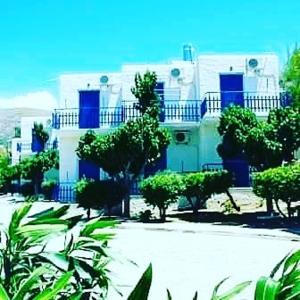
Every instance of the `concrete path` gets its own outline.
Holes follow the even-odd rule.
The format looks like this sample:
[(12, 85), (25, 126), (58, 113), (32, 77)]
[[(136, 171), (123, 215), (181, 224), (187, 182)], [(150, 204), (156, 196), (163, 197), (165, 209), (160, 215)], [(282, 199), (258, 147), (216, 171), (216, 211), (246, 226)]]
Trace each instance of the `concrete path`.
[[(161, 224), (147, 224), (128, 222), (122, 223), (116, 231), (116, 238), (110, 242), (111, 254), (115, 259), (110, 266), (113, 282), (123, 294), (124, 298), (120, 296), (111, 288), (108, 300), (118, 300), (126, 298), (150, 262), (153, 264), (153, 283), (149, 300), (166, 300), (166, 287), (171, 290), (174, 300), (190, 300), (197, 289), (201, 300), (209, 300), (214, 286), (225, 277), (231, 276), (227, 284), (227, 289), (244, 280), (256, 280), (259, 276), (268, 275), (277, 262), (291, 250), (300, 248), (300, 236), (279, 229), (257, 229), (211, 224), (190, 223), (180, 221)], [(7, 225), (11, 216), (13, 209), (20, 204), (11, 203), (4, 197), (0, 197), (0, 223)], [(52, 203), (34, 203), (33, 212), (61, 205)], [(253, 286), (238, 299), (253, 299)], [(81, 211), (72, 204), (71, 209), (74, 213)]]

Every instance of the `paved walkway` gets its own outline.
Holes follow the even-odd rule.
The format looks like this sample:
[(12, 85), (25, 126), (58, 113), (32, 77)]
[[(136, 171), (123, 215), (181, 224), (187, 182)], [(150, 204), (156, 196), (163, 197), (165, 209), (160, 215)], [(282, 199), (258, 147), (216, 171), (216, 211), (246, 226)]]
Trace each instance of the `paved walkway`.
[[(150, 296), (150, 300), (166, 299), (166, 287), (174, 293), (174, 300), (188, 300), (192, 298), (194, 291), (198, 290), (200, 299), (209, 299), (214, 286), (225, 277), (232, 276), (228, 281), (228, 287), (246, 280), (256, 280), (259, 276), (268, 274), (279, 260), (287, 253), (293, 249), (300, 247), (298, 235), (283, 232), (279, 230), (252, 229), (227, 226), (219, 226), (207, 224), (180, 224), (176, 223), (162, 224), (140, 224), (124, 223), (117, 231), (117, 236), (111, 243), (111, 247), (117, 252), (117, 256), (123, 258), (124, 263), (114, 262), (112, 268), (115, 274), (115, 282), (121, 285), (120, 289), (126, 295), (128, 294), (142, 272), (151, 261), (153, 265), (153, 284)], [(238, 299), (253, 299), (253, 286), (248, 291)], [(111, 293), (109, 299), (125, 299)], [(125, 260), (133, 260), (138, 266), (129, 263)]]
[[(300, 235), (277, 229), (259, 229), (245, 228), (238, 226), (228, 226), (213, 224), (190, 223), (180, 221), (161, 224), (147, 224), (128, 222), (122, 223), (116, 231), (116, 238), (110, 242), (111, 252), (115, 259), (110, 266), (113, 282), (125, 296), (123, 298), (111, 289), (108, 300), (125, 299), (149, 263), (153, 263), (153, 283), (149, 300), (166, 300), (166, 287), (172, 291), (174, 300), (192, 300), (193, 293), (198, 290), (200, 298), (204, 300), (209, 299), (214, 286), (225, 277), (232, 276), (228, 281), (228, 288), (244, 280), (256, 280), (259, 276), (268, 274), (279, 260), (287, 253), (293, 249), (300, 248)], [(14, 208), (17, 204), (10, 203), (0, 196), (1, 223), (7, 224)], [(54, 206), (53, 203), (34, 203), (34, 212)], [(253, 300), (253, 287), (238, 299)], [(73, 205), (71, 209), (77, 212), (77, 208)]]

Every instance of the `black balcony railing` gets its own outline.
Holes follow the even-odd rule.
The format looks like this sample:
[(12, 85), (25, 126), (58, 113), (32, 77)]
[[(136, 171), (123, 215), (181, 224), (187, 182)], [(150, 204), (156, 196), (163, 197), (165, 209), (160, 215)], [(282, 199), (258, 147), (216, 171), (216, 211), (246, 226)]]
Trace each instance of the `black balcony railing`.
[[(165, 100), (161, 106), (160, 121), (168, 123), (192, 122), (197, 123), (206, 115), (219, 115), (222, 110), (232, 104), (236, 103), (257, 113), (267, 114), (271, 110), (275, 108), (290, 106), (291, 98), (287, 93), (272, 93), (232, 92), (210, 92), (206, 93), (202, 101), (198, 100)], [(138, 118), (141, 114), (134, 103), (128, 104), (124, 101), (122, 105), (116, 107), (84, 108), (56, 109), (53, 114), (52, 122), (53, 128), (59, 129), (62, 128), (90, 128), (115, 127), (129, 120)]]
[(271, 110), (277, 108), (289, 106), (291, 102), (291, 98), (288, 94), (284, 92), (280, 93), (276, 93), (244, 92), (210, 92), (205, 94), (204, 98), (201, 105), (201, 114), (202, 118), (205, 114), (211, 115), (219, 113), (231, 104), (237, 104), (249, 109), (256, 113), (267, 113)]
[[(130, 120), (138, 118), (141, 114), (134, 103), (132, 104), (124, 105), (112, 108), (108, 107), (77, 109), (79, 108), (63, 109), (56, 109), (53, 114), (52, 119), (52, 126), (57, 129), (62, 128), (95, 128), (119, 126), (120, 124)], [(196, 100), (178, 101), (172, 101), (168, 100), (161, 106), (160, 121), (163, 122), (199, 122), (201, 118), (201, 102)]]
[[(32, 149), (32, 143), (28, 142), (18, 142), (16, 145), (16, 150), (21, 153), (24, 152), (33, 152)], [(57, 140), (55, 140), (51, 142), (47, 142), (44, 147), (44, 150), (53, 150), (58, 149), (59, 145)]]

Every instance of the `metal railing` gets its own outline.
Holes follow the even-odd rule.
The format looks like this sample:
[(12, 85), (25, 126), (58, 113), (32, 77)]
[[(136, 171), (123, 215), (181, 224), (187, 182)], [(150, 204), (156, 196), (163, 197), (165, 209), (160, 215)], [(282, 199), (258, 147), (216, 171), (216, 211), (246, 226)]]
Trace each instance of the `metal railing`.
[(55, 201), (67, 203), (74, 203), (76, 202), (75, 187), (75, 183), (67, 183), (59, 182), (55, 187), (53, 193), (53, 197), (52, 197)]
[[(54, 129), (67, 128), (95, 128), (119, 126), (120, 124), (130, 120), (135, 119), (142, 116), (135, 103), (130, 104), (124, 104), (118, 107), (105, 107), (95, 108), (93, 107), (81, 109), (77, 108), (63, 109), (56, 109), (53, 114), (52, 119), (52, 125)], [(184, 101), (180, 100), (169, 100), (164, 102), (161, 106), (160, 121), (163, 122), (198, 122), (201, 118), (201, 102), (197, 100), (188, 100)]]
[(271, 110), (277, 108), (289, 106), (291, 102), (291, 98), (288, 94), (284, 92), (278, 93), (256, 92), (236, 92), (210, 92), (206, 93), (203, 99), (201, 106), (201, 114), (202, 118), (205, 114), (211, 115), (219, 113), (231, 103), (236, 103), (241, 106), (247, 108), (256, 113), (267, 113)]
[[(32, 143), (28, 142), (24, 143), (25, 142), (19, 142), (17, 143), (16, 144), (17, 152), (21, 152), (19, 153), (26, 152), (32, 152)], [(44, 151), (45, 150), (58, 149), (58, 145), (59, 146), (57, 141), (52, 141), (54, 142), (47, 142), (45, 145)]]
[[(168, 123), (198, 122), (206, 115), (219, 115), (225, 108), (234, 103), (249, 109), (255, 113), (260, 114), (267, 114), (271, 109), (289, 106), (291, 102), (291, 98), (286, 92), (278, 93), (252, 92), (207, 92), (204, 96), (202, 101), (198, 100), (164, 100), (161, 106), (160, 121)], [(135, 119), (141, 116), (141, 114), (137, 107), (135, 102), (131, 101), (123, 101), (121, 105), (116, 107), (102, 107), (98, 108), (94, 107), (78, 108), (56, 109), (53, 114), (52, 119), (52, 126), (57, 129), (66, 128), (90, 128), (115, 127), (129, 120)]]

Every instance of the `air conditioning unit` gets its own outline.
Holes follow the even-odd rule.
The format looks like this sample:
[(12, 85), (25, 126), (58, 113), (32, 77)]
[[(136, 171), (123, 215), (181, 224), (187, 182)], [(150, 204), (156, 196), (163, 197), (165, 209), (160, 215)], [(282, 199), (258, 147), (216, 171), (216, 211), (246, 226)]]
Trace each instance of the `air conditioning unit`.
[(172, 77), (177, 79), (178, 78), (181, 76), (181, 70), (178, 68), (173, 68), (170, 72), (170, 73)]
[(176, 144), (188, 144), (190, 141), (191, 136), (191, 132), (187, 130), (177, 130), (175, 131), (174, 132), (174, 139)]
[(108, 84), (109, 80), (109, 77), (106, 75), (104, 75), (100, 77), (100, 84), (104, 84), (104, 85)]
[(258, 68), (259, 67), (259, 63), (257, 59), (255, 58), (251, 58), (250, 60), (249, 58), (248, 65), (247, 67), (252, 70), (254, 70)]

